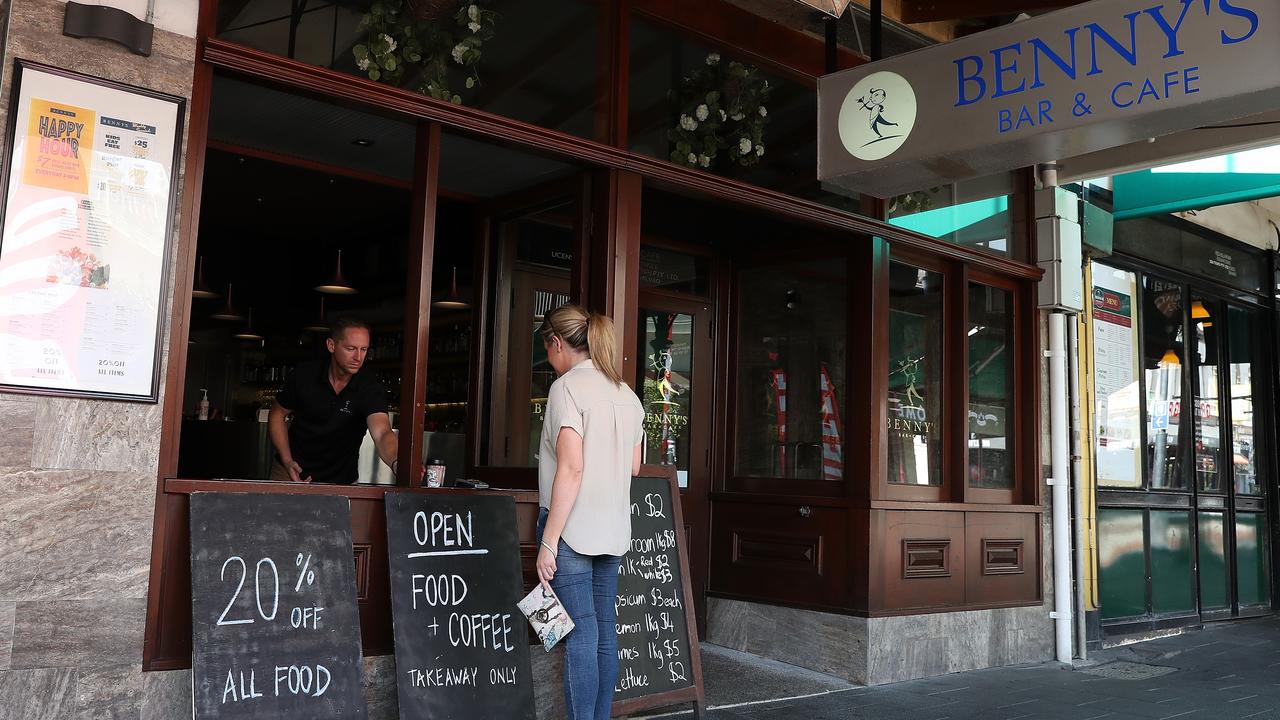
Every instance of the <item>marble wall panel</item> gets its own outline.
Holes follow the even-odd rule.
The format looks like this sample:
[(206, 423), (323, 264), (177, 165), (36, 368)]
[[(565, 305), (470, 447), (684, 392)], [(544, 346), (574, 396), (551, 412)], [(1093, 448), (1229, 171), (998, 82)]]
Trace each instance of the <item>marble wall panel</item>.
[(25, 471), (0, 474), (0, 570), (0, 601), (72, 600), (145, 596), (149, 566), (155, 483), (154, 475), (106, 473), (79, 471)]
[(140, 720), (144, 681), (140, 663), (107, 667), (78, 670), (76, 686), (76, 720)]
[(162, 411), (159, 405), (131, 403), (108, 403), (97, 400), (70, 398), (41, 398), (37, 403), (33, 455), (33, 464), (39, 468), (155, 474), (158, 462)]
[(852, 682), (865, 683), (867, 668), (867, 620), (863, 618), (715, 598), (708, 598), (708, 642), (843, 678)]
[(0, 709), (9, 717), (24, 720), (64, 720), (75, 716), (75, 702), (76, 674), (74, 668), (48, 668), (29, 670), (12, 670), (0, 672)]
[(34, 400), (20, 396), (0, 396), (0, 426), (0, 467), (29, 468), (32, 464), (35, 420), (37, 404)]
[(368, 720), (398, 720), (397, 680), (395, 659), (393, 655), (368, 657), (364, 658), (364, 691), (368, 712)]
[(11, 666), (16, 669), (28, 669), (58, 667), (96, 668), (141, 662), (142, 642), (145, 617), (145, 599), (104, 599), (93, 600), (17, 602)]
[(0, 671), (9, 669), (12, 649), (15, 615), (15, 602), (0, 602)]
[(163, 672), (148, 672), (142, 674), (143, 687), (140, 720), (172, 720), (176, 718), (189, 717), (192, 710), (191, 672), (187, 669)]

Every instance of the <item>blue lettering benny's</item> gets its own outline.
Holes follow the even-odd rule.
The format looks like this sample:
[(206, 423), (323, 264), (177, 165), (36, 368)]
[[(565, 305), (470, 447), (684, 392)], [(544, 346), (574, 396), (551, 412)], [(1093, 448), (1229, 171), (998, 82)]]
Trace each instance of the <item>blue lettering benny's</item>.
[[(955, 107), (969, 106), (984, 100), (1008, 97), (1042, 88), (1057, 75), (1071, 80), (1100, 75), (1115, 63), (1123, 62), (1134, 68), (1139, 64), (1139, 33), (1159, 33), (1162, 60), (1184, 55), (1179, 36), (1191, 13), (1222, 19), (1219, 37), (1223, 46), (1237, 44), (1252, 39), (1260, 27), (1260, 16), (1238, 0), (1180, 0), (1153, 6), (1123, 15), (1128, 30), (1114, 33), (1093, 22), (1063, 30), (1063, 38), (1056, 40), (1037, 37), (991, 50), (984, 55), (968, 55), (953, 61), (957, 74)], [(1098, 99), (1120, 110), (1173, 97), (1200, 92), (1200, 67), (1187, 66), (1154, 77), (1122, 79), (1112, 86), (1106, 97)], [(1066, 113), (1079, 118), (1092, 113), (1093, 99), (1077, 92), (1071, 108), (1057, 108), (1046, 98), (1017, 108), (998, 109), (996, 119), (1000, 134), (1047, 124)]]

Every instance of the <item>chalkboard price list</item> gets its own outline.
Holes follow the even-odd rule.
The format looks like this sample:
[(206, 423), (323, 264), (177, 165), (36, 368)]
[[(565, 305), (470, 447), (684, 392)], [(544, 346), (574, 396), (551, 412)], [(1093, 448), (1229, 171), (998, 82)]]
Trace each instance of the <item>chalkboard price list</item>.
[(616, 603), (620, 669), (615, 691), (618, 700), (689, 687), (693, 682), (690, 668), (686, 608), (681, 578), (679, 551), (668, 486), (665, 481), (650, 481), (647, 487), (640, 487), (644, 479), (637, 478), (634, 482), (631, 509), (632, 539), (629, 551), (622, 559)]
[(279, 717), (364, 717), (364, 708), (360, 693), (360, 646), (347, 499), (337, 498), (235, 494), (197, 494), (192, 497), (193, 618), (196, 646), (195, 672), (197, 717), (252, 717), (274, 712)]

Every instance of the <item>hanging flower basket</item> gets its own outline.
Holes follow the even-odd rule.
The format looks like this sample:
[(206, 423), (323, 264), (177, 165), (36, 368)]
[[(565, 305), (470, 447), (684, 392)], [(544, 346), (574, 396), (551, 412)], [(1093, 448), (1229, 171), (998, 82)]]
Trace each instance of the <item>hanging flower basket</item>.
[(706, 169), (731, 165), (749, 167), (758, 164), (765, 153), (765, 129), (769, 121), (767, 104), (772, 87), (757, 68), (735, 61), (724, 62), (717, 52), (706, 56), (704, 65), (683, 78), (678, 88), (670, 92), (677, 116), (674, 126), (668, 133), (672, 146), (669, 159), (678, 164)]
[(480, 85), (479, 66), (484, 44), (493, 38), (498, 15), (480, 2), (462, 2), (458, 0), (365, 0), (361, 6), (364, 13), (358, 28), (358, 41), (352, 50), (357, 66), (373, 80), (411, 89), (434, 98), (462, 105), (465, 96)]

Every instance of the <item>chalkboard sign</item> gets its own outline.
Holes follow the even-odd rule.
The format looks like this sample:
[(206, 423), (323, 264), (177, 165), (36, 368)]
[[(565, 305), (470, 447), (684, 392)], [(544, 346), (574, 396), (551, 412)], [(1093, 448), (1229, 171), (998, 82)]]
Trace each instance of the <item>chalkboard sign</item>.
[(399, 710), (401, 719), (535, 719), (527, 622), (516, 606), (523, 595), (515, 500), (510, 496), (412, 491), (388, 492), (385, 497)]
[(702, 717), (705, 709), (699, 648), (687, 564), (684, 527), (675, 472), (671, 467), (648, 468), (632, 480), (631, 501), (632, 542), (620, 568), (616, 606), (620, 668), (615, 690), (614, 714), (629, 714), (644, 709), (694, 701), (696, 716)]
[(195, 493), (190, 496), (190, 521), (193, 637), (193, 689), (195, 718), (294, 718), (311, 720), (366, 718), (366, 708), (362, 690), (362, 653), (351, 533), (349, 500), (345, 497), (287, 494)]

